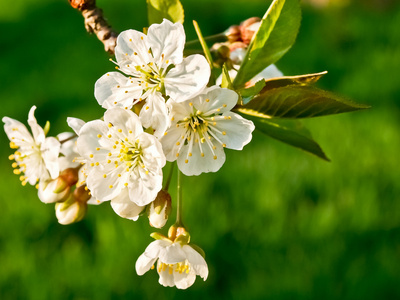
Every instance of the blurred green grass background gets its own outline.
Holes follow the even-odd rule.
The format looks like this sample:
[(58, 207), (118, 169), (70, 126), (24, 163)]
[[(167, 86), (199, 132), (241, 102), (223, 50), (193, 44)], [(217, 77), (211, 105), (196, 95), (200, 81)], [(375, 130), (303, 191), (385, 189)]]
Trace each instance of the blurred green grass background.
[[(296, 45), (276, 64), (287, 76), (329, 70), (318, 86), (373, 106), (367, 111), (306, 120), (306, 124), (331, 159), (329, 163), (256, 133), (252, 142), (241, 152), (227, 151), (227, 161), (218, 173), (184, 179), (184, 217), (193, 241), (205, 250), (210, 273), (205, 283), (199, 277), (193, 287), (184, 291), (159, 286), (156, 272), (150, 272), (140, 277), (135, 274), (134, 262), (152, 240), (149, 236), (152, 231), (145, 216), (136, 222), (119, 218), (107, 203), (90, 209), (85, 221), (68, 226), (59, 225), (54, 214), (54, 205), (46, 205), (40, 202), (33, 187), (22, 187), (7, 158), (11, 152), (5, 133), (0, 131), (0, 299), (197, 299), (400, 299), (400, 198), (399, 170), (400, 86), (398, 73), (400, 69), (400, 5), (398, 1), (378, 0), (336, 1), (332, 5), (318, 9), (307, 4), (303, 5), (303, 19)], [(30, 107), (35, 104), (39, 123), (52, 122), (51, 135), (67, 130), (66, 117), (72, 116), (90, 120), (100, 117), (103, 112), (93, 97), (94, 82), (103, 74), (113, 68), (99, 41), (85, 32), (81, 15), (70, 7), (66, 1), (46, 0), (0, 0), (0, 114), (25, 122)], [(185, 9), (188, 40), (196, 38), (190, 21), (196, 18), (205, 35), (215, 34), (251, 16), (262, 16), (268, 7), (268, 1), (232, 0), (217, 1), (207, 0), (200, 1), (182, 0)], [(119, 31), (131, 28), (139, 30), (146, 25), (145, 0), (113, 1), (97, 0), (113, 27)]]

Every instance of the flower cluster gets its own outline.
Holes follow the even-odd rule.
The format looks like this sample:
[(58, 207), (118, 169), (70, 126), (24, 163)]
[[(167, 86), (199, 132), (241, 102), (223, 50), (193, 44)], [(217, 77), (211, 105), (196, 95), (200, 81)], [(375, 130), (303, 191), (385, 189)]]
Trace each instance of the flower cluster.
[[(254, 126), (252, 122), (231, 111), (237, 105), (239, 96), (235, 91), (216, 86), (208, 86), (211, 70), (206, 58), (201, 55), (183, 56), (185, 33), (182, 25), (165, 20), (160, 24), (151, 25), (146, 34), (133, 30), (124, 31), (118, 37), (115, 51), (117, 71), (106, 73), (95, 83), (95, 96), (99, 104), (106, 109), (103, 118), (85, 123), (80, 119), (68, 118), (68, 123), (75, 133), (63, 133), (55, 137), (46, 137), (48, 129), (41, 129), (33, 115), (35, 107), (30, 110), (28, 122), (32, 130), (32, 136), (23, 124), (7, 117), (3, 118), (6, 132), (11, 142), (11, 148), (18, 150), (9, 158), (14, 159), (15, 174), (22, 174), (21, 183), (37, 184), (40, 200), (46, 203), (56, 203), (56, 216), (61, 224), (68, 224), (81, 220), (86, 213), (87, 205), (110, 201), (112, 209), (120, 216), (135, 221), (146, 210), (152, 227), (161, 228), (166, 224), (171, 207), (171, 198), (168, 192), (168, 183), (163, 189), (163, 169), (167, 161), (176, 162), (180, 172), (188, 176), (218, 171), (225, 162), (224, 148), (240, 150), (251, 141)], [(202, 255), (189, 244), (188, 234), (178, 219), (179, 230), (150, 244), (136, 263), (137, 274), (141, 275), (150, 269), (158, 258), (157, 270), (162, 285), (184, 289), (193, 284), (197, 274), (205, 280), (208, 275), (207, 265)]]

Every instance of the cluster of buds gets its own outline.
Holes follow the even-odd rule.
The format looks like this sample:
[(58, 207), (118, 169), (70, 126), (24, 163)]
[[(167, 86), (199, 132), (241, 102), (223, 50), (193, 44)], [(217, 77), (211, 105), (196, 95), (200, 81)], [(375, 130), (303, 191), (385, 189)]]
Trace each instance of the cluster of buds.
[(227, 42), (219, 43), (214, 44), (211, 49), (211, 52), (213, 56), (215, 67), (221, 67), (225, 63), (227, 63), (229, 69), (234, 65), (239, 65), (243, 59), (245, 53), (254, 35), (259, 28), (261, 20), (259, 17), (252, 17), (242, 22), (240, 25), (233, 25), (227, 29), (224, 33), (227, 39)]

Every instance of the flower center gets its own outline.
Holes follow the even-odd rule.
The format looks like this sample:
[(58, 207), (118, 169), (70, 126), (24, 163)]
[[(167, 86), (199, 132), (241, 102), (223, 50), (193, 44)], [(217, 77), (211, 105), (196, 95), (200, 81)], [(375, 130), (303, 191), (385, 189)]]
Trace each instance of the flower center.
[(187, 261), (185, 261), (180, 263), (172, 264), (166, 264), (161, 262), (158, 267), (158, 273), (168, 270), (169, 275), (174, 273), (172, 272), (176, 272), (180, 274), (184, 273), (189, 274), (190, 270), (190, 266)]

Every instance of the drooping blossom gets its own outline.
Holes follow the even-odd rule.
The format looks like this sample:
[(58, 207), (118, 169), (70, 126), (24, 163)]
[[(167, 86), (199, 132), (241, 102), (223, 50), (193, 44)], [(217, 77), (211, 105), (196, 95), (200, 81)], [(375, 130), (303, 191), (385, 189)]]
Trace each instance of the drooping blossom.
[(142, 123), (145, 128), (153, 127), (156, 137), (161, 137), (169, 125), (166, 97), (169, 97), (169, 102), (173, 101), (180, 102), (192, 97), (203, 89), (208, 82), (210, 74), (210, 68), (203, 55), (193, 55), (183, 58), (183, 52), (185, 41), (185, 34), (182, 24), (176, 23), (174, 24), (165, 19), (161, 24), (153, 24), (148, 29), (147, 35), (135, 30), (128, 30), (121, 33), (118, 37), (115, 52), (117, 69), (124, 73), (110, 72), (105, 74), (95, 83), (95, 96), (100, 105), (107, 109), (117, 106), (129, 109), (134, 105), (144, 101), (139, 116)]
[(119, 108), (113, 108), (106, 111), (104, 115), (104, 120), (97, 120), (86, 123), (80, 130), (77, 142), (78, 152), (86, 163), (87, 169), (86, 185), (95, 199), (101, 202), (111, 200), (111, 205), (116, 213), (125, 218), (136, 220), (144, 207), (155, 199), (162, 186), (162, 168), (166, 163), (160, 142), (154, 136), (144, 132), (140, 120), (132, 111)]
[(237, 104), (238, 96), (234, 91), (217, 87), (212, 87), (207, 89), (201, 94), (184, 102), (178, 103), (173, 103), (171, 110), (171, 116), (172, 124), (165, 134), (160, 140), (163, 146), (164, 152), (168, 161), (177, 161), (179, 169), (186, 175), (198, 175), (204, 172), (215, 172), (219, 170), (225, 161), (224, 147), (240, 151), (252, 139), (252, 132), (255, 128), (252, 122), (243, 118), (239, 115), (230, 111)]
[(60, 148), (60, 143), (55, 137), (47, 137), (42, 127), (39, 126), (35, 117), (34, 112), (37, 106), (33, 106), (29, 111), (28, 120), (32, 133), (29, 132), (24, 124), (14, 119), (4, 116), (2, 120), (5, 124), (4, 129), (10, 141), (10, 147), (17, 150), (9, 158), (16, 161), (13, 164), (15, 174), (23, 174), (20, 178), (24, 186), (27, 183), (34, 185), (38, 182), (58, 177), (59, 173), (59, 168), (58, 159)]
[(145, 251), (138, 259), (136, 263), (136, 271), (139, 276), (154, 268), (154, 264), (158, 259), (157, 266), (157, 271), (160, 277), (158, 282), (162, 285), (171, 287), (175, 286), (179, 289), (185, 289), (191, 286), (195, 281), (197, 275), (206, 280), (208, 276), (208, 269), (207, 264), (203, 257), (195, 250), (190, 245), (178, 242), (174, 242), (166, 238), (164, 239), (156, 240), (149, 244)]

